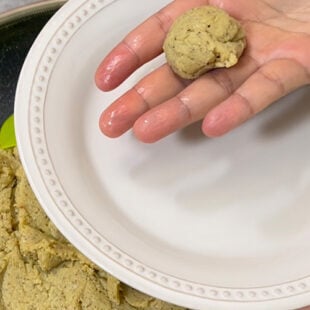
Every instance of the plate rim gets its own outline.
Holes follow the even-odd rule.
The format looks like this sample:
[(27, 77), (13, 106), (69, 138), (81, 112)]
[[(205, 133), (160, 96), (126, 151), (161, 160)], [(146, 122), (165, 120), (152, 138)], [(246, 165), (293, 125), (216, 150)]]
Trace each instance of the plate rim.
[[(62, 7), (51, 19), (44, 28), (33, 45), (27, 57), (21, 73), (17, 88), (14, 108), (17, 143), (23, 165), (31, 186), (40, 203), (47, 214), (67, 239), (83, 253), (98, 265), (117, 277), (122, 281), (146, 293), (166, 301), (192, 308), (201, 309), (208, 307), (215, 309), (230, 309), (234, 307), (241, 309), (265, 309), (269, 307), (280, 309), (307, 305), (310, 299), (310, 277), (298, 280), (262, 288), (235, 288), (207, 286), (202, 286), (187, 280), (182, 280), (156, 270), (137, 261), (119, 249), (97, 233), (78, 213), (61, 187), (49, 156), (44, 134), (44, 118), (42, 113), (48, 86), (48, 82), (58, 58), (70, 38), (92, 17), (107, 6), (122, 0), (71, 0)], [(50, 0), (50, 5), (64, 1)], [(67, 225), (71, 225), (71, 231), (68, 231)], [(100, 261), (94, 257), (103, 257)], [(81, 245), (81, 236), (83, 241)]]

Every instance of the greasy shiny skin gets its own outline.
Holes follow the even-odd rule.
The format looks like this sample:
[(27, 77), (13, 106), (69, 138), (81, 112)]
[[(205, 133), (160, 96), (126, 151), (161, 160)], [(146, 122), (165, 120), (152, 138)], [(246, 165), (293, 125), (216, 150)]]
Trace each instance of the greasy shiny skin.
[(247, 49), (237, 65), (228, 69), (217, 69), (208, 73), (191, 83), (175, 76), (168, 66), (164, 65), (145, 77), (126, 93), (110, 105), (102, 114), (99, 122), (102, 132), (109, 137), (117, 137), (132, 128), (138, 140), (149, 143), (154, 142), (192, 123), (203, 119), (202, 132), (209, 137), (218, 137), (230, 131), (255, 115), (279, 98), (300, 87), (310, 83), (310, 4), (309, 0), (200, 0), (175, 0), (128, 34), (103, 60), (96, 73), (96, 84), (102, 91), (109, 91), (121, 84), (127, 77), (143, 64), (162, 53), (162, 47), (166, 34), (176, 17), (193, 7), (210, 4), (222, 8), (242, 23), (247, 37)]

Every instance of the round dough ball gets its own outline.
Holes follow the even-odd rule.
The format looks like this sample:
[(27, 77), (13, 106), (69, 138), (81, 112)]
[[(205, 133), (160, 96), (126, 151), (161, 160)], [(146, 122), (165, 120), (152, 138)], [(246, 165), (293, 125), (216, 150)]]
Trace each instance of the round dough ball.
[(185, 79), (193, 79), (197, 78), (208, 71), (215, 68), (230, 67), (236, 64), (246, 45), (245, 34), (239, 22), (220, 9), (212, 6), (202, 6), (190, 10), (176, 19), (166, 37), (163, 48), (166, 55), (167, 62), (176, 74)]

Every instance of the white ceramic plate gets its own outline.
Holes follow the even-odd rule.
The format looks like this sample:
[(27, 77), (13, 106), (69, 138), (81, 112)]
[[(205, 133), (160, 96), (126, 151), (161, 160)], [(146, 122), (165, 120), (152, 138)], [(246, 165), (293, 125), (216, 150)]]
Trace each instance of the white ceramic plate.
[(289, 96), (234, 132), (220, 139), (206, 139), (200, 133), (198, 126), (193, 126), (153, 145), (138, 143), (131, 133), (113, 141), (101, 135), (98, 128), (98, 118), (104, 107), (130, 87), (144, 75), (163, 61), (161, 57), (139, 70), (123, 85), (111, 93), (102, 93), (94, 86), (94, 73), (100, 60), (128, 31), (168, 2), (167, 0), (129, 0), (72, 0), (64, 6), (48, 24), (35, 43), (23, 68), (16, 96), (16, 121), (18, 144), (24, 166), (34, 190), (48, 215), (71, 242), (93, 261), (125, 282), (142, 291), (168, 301), (191, 308), (204, 309), (290, 309), (310, 304), (310, 123), (309, 88), (305, 88)]

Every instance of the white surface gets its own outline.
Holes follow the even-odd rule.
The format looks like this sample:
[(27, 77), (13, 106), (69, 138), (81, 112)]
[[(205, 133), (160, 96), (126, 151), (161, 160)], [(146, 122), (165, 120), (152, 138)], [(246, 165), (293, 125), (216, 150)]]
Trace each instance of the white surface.
[(130, 132), (118, 140), (111, 140), (101, 135), (98, 128), (98, 118), (104, 108), (140, 78), (163, 61), (162, 57), (142, 68), (117, 90), (104, 94), (96, 89), (93, 78), (97, 65), (107, 52), (132, 28), (169, 1), (165, 0), (149, 1), (146, 7), (144, 0), (95, 1), (73, 0), (62, 8), (51, 21), (37, 40), (24, 66), (17, 93), (15, 114), (18, 144), (26, 171), (35, 192), (47, 213), (68, 239), (93, 261), (125, 282), (151, 295), (191, 308), (212, 309), (290, 309), (310, 304), (310, 207), (310, 142), (308, 138), (310, 129), (309, 87), (296, 92), (232, 133), (220, 139), (205, 139), (196, 125), (153, 145), (147, 145), (137, 142)]

